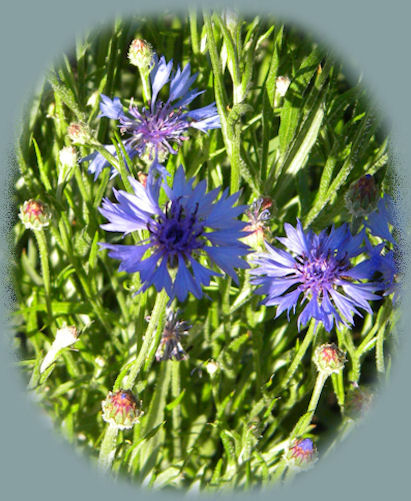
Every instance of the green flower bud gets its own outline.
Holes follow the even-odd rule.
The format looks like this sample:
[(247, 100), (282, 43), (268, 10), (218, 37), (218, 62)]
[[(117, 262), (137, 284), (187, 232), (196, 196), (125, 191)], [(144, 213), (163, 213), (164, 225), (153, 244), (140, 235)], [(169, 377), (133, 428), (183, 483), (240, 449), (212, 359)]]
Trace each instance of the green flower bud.
[(341, 350), (333, 343), (331, 344), (324, 344), (317, 347), (314, 353), (313, 360), (319, 371), (329, 375), (332, 373), (336, 373), (340, 372), (343, 368), (346, 361), (345, 353)]
[(103, 419), (106, 422), (114, 425), (119, 429), (128, 429), (133, 427), (139, 420), (143, 413), (141, 409), (141, 402), (138, 402), (130, 390), (118, 390), (116, 393), (110, 392), (102, 403)]
[(47, 207), (43, 202), (36, 200), (31, 199), (24, 202), (23, 206), (20, 207), (19, 217), (27, 229), (38, 230), (47, 226), (48, 226), (51, 215)]
[(367, 174), (351, 184), (345, 195), (345, 204), (348, 211), (356, 218), (361, 218), (367, 216), (376, 209), (379, 198), (378, 189), (373, 176)]
[(91, 138), (91, 133), (89, 127), (85, 124), (74, 122), (69, 125), (67, 132), (70, 139), (73, 143), (82, 145), (87, 144), (91, 141), (92, 137)]
[(143, 72), (147, 72), (151, 69), (152, 65), (154, 52), (150, 44), (144, 40), (140, 39), (134, 39), (131, 44), (129, 49), (128, 56), (130, 63), (136, 66)]

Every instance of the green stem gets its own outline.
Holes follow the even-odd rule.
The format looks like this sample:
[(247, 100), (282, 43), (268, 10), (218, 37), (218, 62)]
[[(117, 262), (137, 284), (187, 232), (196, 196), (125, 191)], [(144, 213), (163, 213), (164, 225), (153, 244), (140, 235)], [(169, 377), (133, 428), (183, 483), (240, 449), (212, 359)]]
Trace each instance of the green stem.
[(144, 71), (143, 71), (139, 68), (140, 75), (143, 89), (143, 96), (144, 102), (146, 105), (150, 102), (151, 98), (151, 88), (150, 84), (149, 77), (150, 72)]
[(139, 373), (143, 365), (148, 368), (148, 363), (150, 366), (155, 354), (161, 334), (161, 327), (164, 317), (167, 299), (168, 297), (166, 291), (163, 289), (157, 296), (151, 317), (145, 334), (143, 343), (139, 352), (136, 360), (132, 366), (128, 376), (125, 381), (123, 388), (128, 389), (132, 388)]
[(115, 453), (117, 441), (118, 429), (114, 424), (110, 423), (107, 427), (105, 433), (101, 446), (98, 461), (99, 466), (106, 471), (110, 469)]
[(52, 313), (51, 302), (51, 295), (50, 272), (49, 268), (48, 255), (47, 244), (45, 234), (43, 228), (38, 230), (34, 230), (34, 232), (37, 242), (39, 250), (41, 262), (42, 274), (44, 287), (46, 304), (48, 316), (49, 323), (51, 326), (53, 317)]
[(192, 50), (194, 55), (198, 54), (200, 51), (200, 47), (198, 34), (197, 21), (197, 15), (195, 9), (189, 9), (189, 21), (191, 37)]
[(321, 394), (325, 383), (327, 379), (328, 375), (321, 371), (318, 374), (311, 398), (308, 407), (307, 411), (300, 419), (291, 434), (291, 438), (294, 438), (303, 435), (311, 422), (313, 416), (316, 410), (319, 400)]
[(303, 341), (300, 346), (285, 376), (283, 381), (281, 383), (281, 387), (284, 388), (289, 382), (292, 377), (296, 371), (301, 361), (313, 340), (315, 336), (316, 330), (316, 323), (315, 319), (312, 319), (308, 330), (305, 336)]
[[(174, 460), (178, 460), (181, 456), (181, 439), (182, 435), (181, 424), (181, 408), (179, 404), (172, 409), (172, 414), (173, 426), (175, 435), (174, 444)], [(180, 378), (180, 361), (171, 361), (171, 368), (172, 371), (171, 376), (171, 386), (172, 396), (173, 400), (177, 398), (180, 394), (181, 389)]]

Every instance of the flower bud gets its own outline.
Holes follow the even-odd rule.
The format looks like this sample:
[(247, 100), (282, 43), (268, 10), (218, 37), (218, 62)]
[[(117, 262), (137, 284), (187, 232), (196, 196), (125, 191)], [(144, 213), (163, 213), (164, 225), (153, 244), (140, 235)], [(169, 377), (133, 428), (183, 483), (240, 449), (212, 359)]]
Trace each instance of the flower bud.
[(150, 44), (144, 40), (140, 39), (134, 39), (131, 44), (129, 49), (128, 56), (130, 63), (136, 66), (143, 72), (147, 72), (151, 69), (153, 58), (154, 52)]
[(71, 141), (76, 144), (84, 145), (89, 143), (91, 139), (91, 134), (89, 129), (87, 125), (75, 122), (73, 122), (68, 126), (67, 133)]
[(141, 402), (138, 402), (130, 390), (118, 390), (116, 393), (110, 392), (102, 403), (103, 419), (106, 422), (114, 425), (119, 429), (130, 429), (138, 422), (143, 413), (141, 409)]
[(278, 76), (276, 80), (276, 91), (280, 97), (284, 97), (289, 87), (291, 82), (289, 78), (286, 76)]
[(249, 223), (244, 229), (243, 231), (250, 232), (244, 239), (245, 242), (253, 248), (257, 250), (262, 247), (263, 247), (265, 234), (267, 233), (268, 227), (267, 222), (271, 216), (269, 209), (272, 205), (272, 201), (267, 197), (260, 197), (252, 203), (250, 207), (246, 212)]
[(317, 347), (314, 353), (313, 360), (317, 367), (318, 371), (322, 372), (327, 375), (340, 372), (343, 368), (346, 361), (345, 353), (341, 350), (333, 343), (331, 344), (324, 344)]
[(299, 439), (295, 440), (290, 448), (286, 454), (286, 459), (288, 466), (298, 469), (306, 469), (312, 466), (318, 459), (318, 453), (316, 448), (311, 439), (307, 438), (303, 439)]
[(348, 392), (346, 396), (344, 410), (344, 415), (354, 420), (358, 419), (364, 416), (367, 412), (370, 409), (373, 397), (373, 393), (367, 387), (355, 385)]
[(217, 372), (219, 368), (219, 364), (215, 361), (213, 360), (209, 360), (206, 366), (206, 369), (208, 373), (212, 378), (216, 372)]
[(48, 226), (51, 215), (46, 205), (42, 202), (38, 200), (31, 199), (25, 202), (20, 208), (19, 217), (27, 229), (38, 230), (47, 226)]
[(345, 203), (347, 210), (351, 213), (353, 217), (364, 217), (368, 215), (376, 209), (379, 197), (378, 189), (373, 176), (367, 174), (351, 184), (345, 195)]

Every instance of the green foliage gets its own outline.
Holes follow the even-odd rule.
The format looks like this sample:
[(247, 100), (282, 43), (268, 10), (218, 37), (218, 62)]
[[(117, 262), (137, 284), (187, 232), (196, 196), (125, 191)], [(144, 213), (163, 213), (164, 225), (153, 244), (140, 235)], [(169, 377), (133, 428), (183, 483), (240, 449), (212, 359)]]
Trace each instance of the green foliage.
[[(196, 100), (201, 107), (215, 100), (223, 126), (206, 134), (191, 134), (176, 156), (168, 158), (167, 168), (172, 174), (182, 162), (188, 175), (208, 180), (209, 189), (226, 185), (233, 192), (242, 189), (241, 203), (250, 203), (260, 195), (272, 198), (269, 241), (282, 233), (283, 223), (300, 219), (316, 231), (349, 220), (343, 197), (350, 183), (366, 173), (375, 174), (381, 185), (388, 165), (387, 141), (360, 85), (349, 86), (340, 65), (308, 38), (274, 20), (226, 18), (219, 13), (191, 13), (187, 19), (166, 16), (160, 20), (130, 18), (85, 35), (47, 76), (47, 80), (30, 103), (30, 113), (15, 149), (18, 167), (15, 196), (17, 206), (30, 197), (46, 201), (52, 212), (51, 224), (39, 236), (25, 229), (17, 219), (14, 232), (15, 342), (30, 390), (73, 446), (114, 471), (150, 487), (213, 490), (267, 485), (284, 477), (287, 467), (283, 458), (293, 436), (316, 438), (321, 454), (327, 450), (329, 437), (345, 429), (344, 398), (353, 383), (368, 384), (385, 375), (393, 343), (386, 346), (396, 318), (389, 296), (375, 306), (374, 316), (356, 317), (356, 327), (328, 334), (312, 325), (298, 334), (295, 316), (274, 318), (276, 309), (261, 307), (244, 272), (238, 288), (225, 278), (215, 278), (205, 291), (211, 299), (190, 297), (182, 306), (184, 319), (194, 325), (184, 342), (189, 358), (185, 361), (156, 362), (154, 358), (164, 323), (165, 295), (151, 290), (135, 295), (140, 286), (138, 277), (116, 271), (119, 264), (98, 248), (98, 241), (119, 241), (99, 228), (103, 219), (97, 210), (104, 196), (111, 197), (112, 186), (131, 191), (119, 134), (107, 118), (97, 119), (99, 94), (143, 103), (141, 76), (127, 61), (128, 47), (133, 38), (147, 39), (157, 53), (182, 65), (189, 62), (198, 74), (196, 86), (207, 91)], [(106, 168), (96, 181), (87, 172), (87, 162), (75, 166), (72, 176), (59, 185), (60, 149), (70, 144), (66, 130), (73, 120), (90, 126), (93, 141), (78, 148), (80, 159), (97, 150), (121, 173), (112, 181)], [(112, 389), (131, 388), (141, 401), (144, 414), (132, 430), (116, 431), (102, 420), (100, 403)], [(315, 346), (331, 339), (348, 353), (345, 371), (316, 386), (316, 371), (310, 360)], [(38, 368), (62, 325), (76, 325), (80, 335), (75, 346), (63, 349), (53, 364), (41, 375)], [(276, 78), (282, 74), (292, 80), (284, 98), (276, 91)], [(129, 162), (135, 175), (145, 168), (139, 159)], [(116, 146), (117, 159), (102, 149), (102, 143)], [(142, 235), (128, 235), (123, 242), (131, 244)]]

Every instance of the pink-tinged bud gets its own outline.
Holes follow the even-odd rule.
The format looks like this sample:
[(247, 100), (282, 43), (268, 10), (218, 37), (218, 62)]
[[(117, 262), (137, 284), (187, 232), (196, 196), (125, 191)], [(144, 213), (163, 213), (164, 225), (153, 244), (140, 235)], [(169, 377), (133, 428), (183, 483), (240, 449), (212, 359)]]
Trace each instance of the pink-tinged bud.
[(89, 129), (87, 125), (75, 122), (73, 122), (68, 126), (67, 133), (71, 141), (76, 144), (84, 145), (89, 143), (91, 139), (91, 134)]
[(19, 217), (27, 229), (38, 230), (47, 226), (48, 226), (51, 215), (47, 207), (43, 202), (36, 200), (31, 199), (25, 202), (20, 208)]
[(106, 422), (114, 425), (119, 429), (128, 429), (133, 427), (139, 420), (143, 413), (141, 409), (141, 402), (138, 402), (130, 390), (118, 390), (116, 393), (110, 392), (102, 403), (103, 419)]
[(288, 465), (293, 468), (300, 469), (306, 469), (310, 467), (317, 461), (318, 457), (318, 453), (316, 448), (311, 439), (308, 438), (304, 439), (299, 439), (295, 440), (290, 448), (286, 454), (286, 460)]
[(154, 52), (150, 44), (144, 40), (140, 39), (134, 39), (131, 44), (129, 49), (128, 56), (130, 63), (138, 67), (141, 71), (146, 72), (150, 70), (152, 65)]
[(346, 396), (344, 410), (344, 415), (354, 420), (359, 419), (367, 413), (371, 406), (373, 398), (373, 393), (367, 387), (355, 385), (348, 392)]
[(368, 215), (376, 209), (379, 198), (379, 190), (372, 175), (367, 174), (351, 184), (345, 195), (345, 204), (348, 211), (355, 217), (364, 217)]
[(331, 344), (324, 344), (317, 347), (314, 353), (313, 360), (317, 367), (318, 371), (322, 372), (327, 375), (340, 372), (343, 368), (345, 364), (346, 360), (345, 353), (341, 350), (333, 343)]

